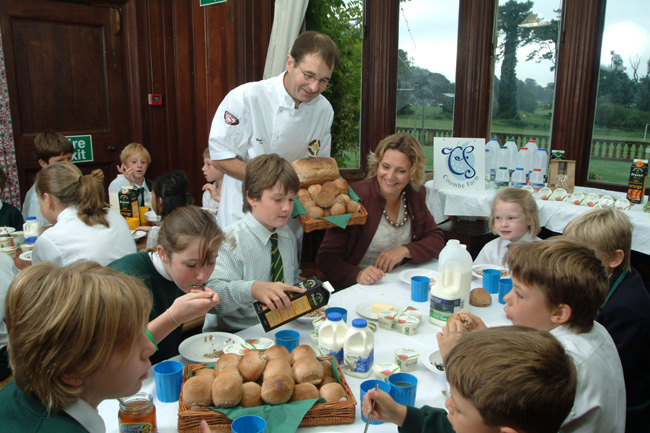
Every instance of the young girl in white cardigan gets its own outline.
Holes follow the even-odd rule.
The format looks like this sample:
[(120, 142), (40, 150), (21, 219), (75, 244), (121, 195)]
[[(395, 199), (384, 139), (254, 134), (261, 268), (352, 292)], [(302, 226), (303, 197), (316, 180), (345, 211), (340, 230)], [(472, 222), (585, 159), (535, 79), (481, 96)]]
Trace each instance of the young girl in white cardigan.
[(538, 210), (535, 200), (530, 192), (517, 188), (507, 188), (498, 191), (492, 203), (492, 209), (489, 222), (490, 230), (499, 237), (485, 245), (475, 260), (473, 264), (486, 264), (498, 266), (503, 266), (503, 259), (511, 242), (541, 240), (536, 235), (541, 231)]

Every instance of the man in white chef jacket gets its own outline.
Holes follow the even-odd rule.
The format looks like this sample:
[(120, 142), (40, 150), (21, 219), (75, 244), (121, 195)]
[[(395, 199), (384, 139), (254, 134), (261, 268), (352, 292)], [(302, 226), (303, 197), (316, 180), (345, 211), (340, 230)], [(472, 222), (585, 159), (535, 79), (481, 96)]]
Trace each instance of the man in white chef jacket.
[(261, 154), (276, 153), (291, 162), (301, 158), (317, 156), (330, 156), (331, 136), (330, 130), (334, 114), (331, 105), (321, 93), (329, 86), (332, 72), (339, 62), (339, 53), (336, 44), (325, 34), (308, 31), (298, 36), (286, 61), (287, 70), (278, 76), (262, 81), (246, 83), (228, 93), (217, 110), (212, 123), (209, 139), (210, 156), (216, 167), (225, 173), (221, 193), (221, 201), (217, 220), (220, 227), (224, 228), (243, 217), (243, 206), (242, 181), (247, 161)]

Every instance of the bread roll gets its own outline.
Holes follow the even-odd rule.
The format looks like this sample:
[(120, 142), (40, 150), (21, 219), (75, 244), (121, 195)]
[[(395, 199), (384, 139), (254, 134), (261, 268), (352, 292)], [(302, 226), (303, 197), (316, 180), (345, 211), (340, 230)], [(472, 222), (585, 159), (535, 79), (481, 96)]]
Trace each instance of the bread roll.
[(315, 205), (314, 205), (308, 209), (307, 210), (307, 216), (312, 219), (316, 219), (321, 218), (324, 216), (324, 210), (321, 208)]
[(206, 375), (214, 379), (215, 375), (214, 370), (209, 368), (203, 368), (195, 372), (195, 376), (201, 376)]
[(212, 375), (202, 374), (204, 375), (196, 375), (186, 381), (183, 385), (182, 393), (183, 395), (183, 402), (188, 408), (197, 407), (209, 407), (212, 403), (212, 385), (214, 381), (214, 376)]
[(316, 358), (316, 353), (313, 348), (309, 345), (305, 344), (302, 344), (293, 349), (294, 350), (291, 352), (292, 362), (293, 365), (297, 359), (304, 357), (309, 357)]
[(319, 390), (312, 384), (296, 384), (291, 401), (297, 401), (302, 400), (319, 398), (320, 394)]
[(241, 359), (239, 363), (239, 370), (241, 374), (245, 381), (256, 381), (261, 375), (264, 370), (266, 363), (262, 353), (256, 351), (252, 351), (244, 354)]
[(322, 364), (324, 373), (324, 377), (333, 377), (333, 372), (332, 367), (333, 369), (331, 362), (327, 360), (323, 360), (319, 362)]
[(319, 384), (319, 389), (326, 385), (330, 383), (338, 383), (334, 377), (330, 376), (325, 376), (322, 381), (320, 385)]
[(334, 196), (335, 197), (339, 195), (340, 193), (338, 186), (333, 182), (329, 181), (330, 182), (326, 182), (322, 185), (321, 192), (326, 191), (331, 192)]
[(330, 212), (332, 216), (341, 215), (345, 214), (346, 212), (346, 208), (344, 205), (339, 203), (336, 203), (331, 207)]
[(335, 202), (335, 197), (333, 193), (326, 191), (321, 190), (314, 199), (315, 204), (320, 207), (325, 208), (330, 208)]
[(318, 184), (315, 184), (308, 187), (308, 192), (309, 192), (312, 199), (312, 200), (315, 199), (316, 195), (321, 191), (322, 185)]
[(303, 203), (302, 199), (301, 202), (305, 210), (308, 210), (315, 205), (314, 201), (310, 198), (306, 200)]
[[(349, 198), (347, 195), (343, 194), (339, 194), (335, 199), (335, 204), (338, 203), (343, 205), (344, 207), (349, 199)], [(345, 198), (348, 197), (347, 199)]]
[(345, 392), (342, 386), (339, 383), (335, 382), (334, 383), (330, 383), (321, 387), (320, 392), (320, 396), (325, 399), (328, 403), (341, 401), (341, 399), (345, 398)]
[(242, 385), (242, 396), (240, 404), (243, 407), (254, 407), (261, 406), (263, 403), (261, 396), (261, 392), (262, 386), (255, 382), (247, 382)]
[(486, 307), (492, 304), (492, 297), (486, 289), (482, 288), (476, 288), (470, 291), (470, 305), (481, 307)]
[(328, 157), (315, 157), (311, 158), (305, 158), (294, 161), (292, 164), (296, 172), (301, 183), (320, 179), (335, 178), (339, 177), (338, 167), (334, 158)]
[(293, 377), (293, 371), (291, 365), (285, 359), (275, 358), (267, 362), (266, 367), (263, 374), (263, 377), (266, 377), (279, 374), (282, 374)]
[(355, 214), (356, 213), (360, 210), (360, 206), (358, 202), (355, 202), (351, 200), (348, 200), (346, 204), (346, 213), (351, 213)]
[(339, 189), (339, 193), (342, 194), (348, 194), (349, 190), (349, 186), (347, 181), (345, 179), (339, 178), (334, 180), (334, 182)]
[(266, 377), (262, 385), (261, 396), (263, 401), (271, 405), (283, 404), (291, 399), (295, 385), (293, 380), (291, 377), (284, 375), (270, 375), (272, 376)]
[(300, 188), (296, 195), (301, 202), (302, 203), (304, 203), (304, 200), (310, 199), (311, 197), (311, 195), (307, 189), (303, 188)]
[(287, 348), (281, 345), (275, 345), (267, 349), (264, 353), (264, 357), (267, 361), (267, 363), (273, 359), (280, 359), (284, 360), (289, 364), (292, 362), (290, 353)]
[(331, 213), (329, 208), (324, 208), (323, 211), (323, 217), (327, 217), (331, 216)]
[(460, 321), (462, 325), (466, 330), (471, 331), (478, 327), (478, 321), (474, 320), (474, 316), (466, 311), (458, 311), (450, 316), (447, 321), (448, 324), (454, 321)]
[(213, 381), (212, 388), (212, 402), (215, 407), (220, 408), (228, 408), (238, 406), (242, 397), (242, 380), (240, 375), (234, 370), (227, 370), (222, 373)]
[(323, 378), (323, 366), (318, 359), (311, 357), (303, 357), (296, 360), (292, 367), (293, 373), (293, 377), (296, 383), (310, 383), (316, 385), (320, 384)]
[(214, 371), (215, 377), (219, 376), (222, 372), (229, 369), (238, 371), (238, 365), (240, 360), (240, 356), (234, 353), (229, 353), (222, 355), (216, 363), (215, 362)]

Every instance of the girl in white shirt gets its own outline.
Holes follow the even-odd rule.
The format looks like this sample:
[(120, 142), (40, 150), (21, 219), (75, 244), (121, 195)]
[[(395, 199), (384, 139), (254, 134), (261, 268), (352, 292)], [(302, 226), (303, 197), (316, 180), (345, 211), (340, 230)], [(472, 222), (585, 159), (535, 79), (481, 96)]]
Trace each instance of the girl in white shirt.
[(91, 175), (83, 175), (77, 166), (71, 163), (56, 163), (43, 168), (36, 177), (35, 186), (42, 215), (54, 225), (39, 236), (34, 246), (32, 257), (32, 263), (48, 261), (61, 268), (80, 260), (95, 261), (104, 266), (122, 256), (136, 252), (136, 246), (125, 219), (117, 212), (106, 207), (105, 194), (101, 181)]
[(490, 230), (499, 237), (485, 245), (475, 260), (473, 264), (487, 264), (499, 266), (503, 266), (503, 259), (511, 242), (541, 240), (536, 235), (540, 232), (539, 213), (535, 200), (530, 192), (517, 188), (507, 188), (498, 191), (492, 203), (492, 208), (489, 222)]

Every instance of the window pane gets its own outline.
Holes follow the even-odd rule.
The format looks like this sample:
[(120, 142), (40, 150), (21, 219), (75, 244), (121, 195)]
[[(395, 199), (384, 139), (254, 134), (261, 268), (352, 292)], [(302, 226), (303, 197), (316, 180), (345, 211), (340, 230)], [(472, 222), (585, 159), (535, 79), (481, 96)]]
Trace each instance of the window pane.
[(633, 159), (648, 159), (648, 153), (650, 134), (650, 43), (650, 9), (647, 2), (635, 0), (617, 0), (608, 2), (606, 13), (600, 64), (599, 84), (589, 165), (588, 180), (627, 184), (631, 165)]
[(438, 136), (450, 137), (452, 133), (457, 45), (459, 0), (412, 0), (400, 3), (400, 13), (396, 132), (403, 132), (415, 135), (425, 147), (427, 157), (427, 169), (433, 169), (433, 137)]
[(561, 10), (561, 0), (545, 0), (527, 1), (499, 0), (497, 30), (497, 43), (492, 111), (491, 138), (497, 138), (501, 146), (509, 139), (513, 139), (519, 147), (525, 146), (528, 140), (535, 140), (537, 148), (544, 148), (548, 153), (552, 119), (555, 81), (556, 51)]

